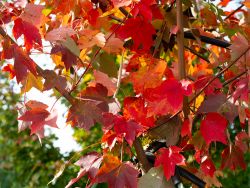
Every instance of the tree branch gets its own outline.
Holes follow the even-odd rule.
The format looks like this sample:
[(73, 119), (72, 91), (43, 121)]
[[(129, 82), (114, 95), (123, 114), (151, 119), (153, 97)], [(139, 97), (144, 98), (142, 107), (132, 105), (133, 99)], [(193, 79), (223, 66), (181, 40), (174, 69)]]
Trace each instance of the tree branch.
[(139, 138), (136, 138), (133, 144), (135, 148), (137, 156), (137, 158), (140, 162), (142, 164), (142, 168), (146, 171), (144, 172), (148, 172), (152, 166), (149, 162), (143, 149), (141, 142)]
[[(177, 24), (178, 30), (177, 37), (178, 55), (178, 63), (179, 79), (181, 80), (186, 78), (186, 72), (184, 56), (184, 32), (183, 19), (182, 2), (181, 0), (177, 0), (176, 2), (177, 16)], [(189, 113), (188, 102), (188, 98), (186, 97), (184, 97), (183, 106), (184, 117), (187, 118)]]

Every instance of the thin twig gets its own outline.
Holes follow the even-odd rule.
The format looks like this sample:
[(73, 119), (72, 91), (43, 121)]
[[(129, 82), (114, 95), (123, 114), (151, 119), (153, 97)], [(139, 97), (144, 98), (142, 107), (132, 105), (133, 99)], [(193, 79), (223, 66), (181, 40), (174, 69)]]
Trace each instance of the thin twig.
[(183, 46), (190, 51), (192, 53), (198, 57), (209, 63), (211, 62), (206, 58), (200, 54), (196, 52), (196, 51), (191, 48), (187, 46)]
[(230, 79), (223, 83), (223, 87), (224, 87), (238, 78), (247, 73), (247, 70), (244, 71), (238, 75)]
[(227, 20), (228, 19), (237, 12), (243, 7), (244, 7), (244, 4), (241, 4), (238, 8), (232, 11), (224, 20)]

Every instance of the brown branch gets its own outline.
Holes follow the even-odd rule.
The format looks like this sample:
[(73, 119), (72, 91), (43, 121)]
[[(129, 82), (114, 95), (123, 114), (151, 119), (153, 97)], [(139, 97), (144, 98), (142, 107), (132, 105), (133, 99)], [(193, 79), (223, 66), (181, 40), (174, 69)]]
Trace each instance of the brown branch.
[[(181, 0), (177, 0), (176, 2), (177, 16), (177, 24), (178, 30), (177, 37), (178, 55), (178, 63), (179, 79), (181, 80), (186, 78), (186, 72), (184, 56), (184, 32), (183, 19), (182, 2)], [(189, 113), (188, 102), (188, 98), (186, 97), (184, 97), (183, 106), (184, 117), (187, 118)]]
[[(73, 97), (69, 94), (67, 90), (61, 91), (62, 90), (56, 87), (54, 88), (64, 97), (72, 104), (73, 104), (75, 100), (74, 97)], [(43, 70), (40, 66), (36, 64), (36, 68), (38, 75), (44, 78), (44, 79), (48, 79), (45, 77), (47, 77), (45, 71), (46, 70)], [(0, 35), (1, 35), (5, 38), (9, 38), (7, 39), (11, 40), (11, 42), (17, 45), (17, 43), (6, 33), (2, 27), (0, 27)], [(33, 61), (28, 55), (27, 54), (27, 58), (28, 58)]]
[(133, 144), (134, 145), (137, 156), (137, 158), (140, 162), (142, 164), (142, 168), (143, 168), (145, 172), (148, 172), (152, 166), (147, 159), (146, 155), (143, 149), (141, 142), (139, 138), (136, 138)]
[(132, 18), (132, 16), (125, 8), (121, 7), (119, 9), (125, 17)]

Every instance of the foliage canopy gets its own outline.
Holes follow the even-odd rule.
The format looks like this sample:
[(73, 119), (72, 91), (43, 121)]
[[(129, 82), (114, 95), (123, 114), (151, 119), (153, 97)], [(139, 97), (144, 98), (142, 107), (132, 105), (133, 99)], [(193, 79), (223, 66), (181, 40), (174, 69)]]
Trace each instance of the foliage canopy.
[[(212, 2), (188, 0), (122, 0), (76, 0), (48, 0), (32, 1), (18, 0), (14, 1), (1, 2), (0, 22), (2, 71), (9, 72), (10, 79), (15, 79), (22, 89), (23, 101), (18, 108), (19, 132), (30, 128), (30, 134), (43, 139), (45, 125), (56, 128), (57, 113), (54, 109), (50, 109), (46, 101), (37, 101), (26, 99), (24, 94), (34, 87), (40, 91), (53, 90), (56, 97), (62, 97), (68, 101), (69, 105), (66, 124), (91, 132), (100, 126), (102, 131), (101, 139), (90, 147), (99, 145), (98, 150), (86, 153), (75, 163), (80, 169), (78, 175), (65, 186), (69, 187), (84, 177), (89, 177), (88, 186), (93, 186), (105, 182), (111, 187), (145, 187), (149, 185), (146, 180), (155, 181), (161, 187), (172, 186), (170, 179), (178, 179), (178, 169), (191, 172), (205, 181), (206, 185), (220, 187), (221, 185), (217, 178), (226, 169), (235, 170), (239, 168), (246, 169), (247, 164), (244, 160), (244, 154), (249, 152), (249, 119), (250, 115), (249, 100), (249, 48), (250, 29), (249, 18), (250, 1), (244, 0), (235, 4), (239, 7), (229, 12), (223, 9), (234, 1), (222, 0), (217, 6)], [(33, 59), (35, 54), (43, 60), (46, 55), (52, 62), (41, 62), (49, 65), (50, 69), (46, 69)], [(158, 183), (154, 174), (158, 174), (162, 181)], [(54, 177), (55, 182), (61, 172)], [(180, 181), (173, 181), (175, 185)]]

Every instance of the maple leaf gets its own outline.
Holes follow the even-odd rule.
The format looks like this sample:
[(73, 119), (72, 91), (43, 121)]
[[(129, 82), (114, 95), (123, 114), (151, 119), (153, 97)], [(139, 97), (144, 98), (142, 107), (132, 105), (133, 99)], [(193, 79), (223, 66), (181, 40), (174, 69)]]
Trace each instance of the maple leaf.
[(42, 14), (42, 10), (46, 7), (43, 5), (38, 5), (30, 3), (28, 3), (25, 7), (23, 12), (20, 17), (24, 21), (29, 22), (38, 28), (41, 24), (42, 22), (45, 18), (46, 17)]
[(101, 109), (97, 107), (98, 102), (88, 101), (76, 101), (75, 104), (70, 107), (67, 118), (66, 122), (71, 124), (72, 126), (76, 126), (88, 130), (93, 126), (95, 122), (102, 122), (102, 113)]
[(36, 69), (36, 65), (34, 61), (30, 58), (27, 55), (21, 48), (15, 47), (14, 48), (14, 67), (16, 78), (18, 83), (26, 78), (27, 74), (27, 70), (30, 70), (32, 74), (36, 76), (37, 74)]
[(124, 99), (124, 104), (123, 115), (126, 119), (130, 119), (134, 120), (139, 123), (146, 127), (150, 127), (154, 126), (154, 117), (148, 117), (147, 114), (147, 108), (145, 105), (145, 100), (141, 97), (138, 98), (134, 97), (128, 97)]
[(53, 127), (57, 127), (56, 123), (57, 119), (57, 115), (56, 111), (53, 111), (53, 113), (51, 113), (46, 110), (47, 107), (48, 106), (40, 102), (32, 101), (25, 104), (28, 108), (28, 110), (20, 117), (17, 119), (20, 120), (30, 122), (31, 122), (30, 128), (31, 130), (31, 136), (32, 134), (36, 134), (41, 138), (43, 137), (44, 127), (45, 124), (50, 126)]
[(22, 85), (23, 85), (21, 89), (21, 93), (24, 93), (30, 91), (30, 89), (34, 87), (35, 88), (41, 91), (43, 88), (42, 77), (36, 77), (31, 73), (29, 72), (26, 79), (24, 80), (22, 80)]
[(81, 179), (81, 178), (87, 174), (92, 179), (95, 177), (98, 171), (102, 161), (102, 156), (96, 152), (91, 152), (84, 156), (79, 159), (75, 164), (76, 165), (81, 167), (76, 178), (71, 179), (69, 183), (67, 184), (65, 188), (69, 188), (70, 187), (75, 183)]
[(60, 53), (62, 56), (62, 60), (64, 63), (65, 68), (68, 70), (72, 65), (76, 64), (77, 58), (70, 50), (62, 45), (55, 45), (51, 50), (51, 54), (56, 54)]
[(216, 26), (217, 24), (217, 18), (214, 12), (213, 12), (207, 7), (204, 8), (200, 10), (200, 14), (201, 18), (203, 18), (205, 20), (207, 25), (212, 26)]
[(54, 71), (50, 70), (44, 70), (43, 73), (43, 75), (45, 79), (43, 91), (49, 90), (49, 89), (53, 88), (57, 88), (58, 91), (62, 93), (64, 93), (67, 88), (67, 82), (66, 78), (56, 74)]
[(156, 157), (155, 163), (154, 166), (156, 167), (160, 165), (162, 165), (164, 170), (164, 174), (167, 180), (169, 180), (175, 173), (175, 166), (178, 165), (183, 165), (185, 164), (185, 160), (184, 156), (180, 154), (181, 150), (181, 148), (179, 148), (176, 146), (172, 146), (168, 148), (162, 148), (159, 150), (159, 154)]
[(200, 167), (203, 172), (205, 175), (209, 175), (209, 176), (213, 177), (216, 170), (216, 169), (213, 162), (208, 156), (204, 156), (201, 160), (202, 160), (201, 165), (201, 167)]
[(214, 112), (218, 111), (221, 106), (225, 103), (227, 98), (225, 94), (219, 94), (215, 95), (211, 95), (207, 96), (206, 100), (203, 101), (197, 111), (199, 113), (203, 113)]
[(14, 66), (12, 64), (8, 64), (6, 65), (2, 68), (3, 73), (4, 72), (9, 72), (9, 78), (12, 79), (16, 76), (15, 73)]
[(41, 36), (38, 29), (35, 26), (28, 22), (24, 21), (20, 18), (19, 18), (14, 21), (14, 26), (12, 31), (15, 38), (16, 39), (18, 39), (22, 34), (24, 35), (24, 39), (26, 50), (29, 51), (33, 47), (37, 47), (35, 46), (37, 43), (38, 47), (42, 47), (42, 43)]
[(107, 182), (110, 188), (124, 187), (131, 188), (136, 188), (137, 186), (137, 177), (139, 173), (137, 169), (129, 162), (121, 163), (119, 159), (117, 157), (111, 156), (104, 156), (104, 163), (103, 165), (98, 172), (94, 181), (92, 182), (98, 183)]
[(128, 142), (131, 147), (138, 133), (141, 133), (143, 131), (143, 127), (137, 123), (131, 120), (127, 121), (122, 117), (119, 117), (117, 116), (114, 122), (114, 130), (118, 136), (124, 137), (127, 142)]
[(182, 107), (183, 97), (183, 92), (181, 83), (174, 79), (169, 79), (164, 81), (161, 85), (157, 87), (152, 89), (148, 89), (144, 92), (146, 101), (148, 102), (148, 116), (155, 115), (163, 115), (171, 113), (175, 113), (177, 111)]
[(97, 105), (102, 111), (106, 112), (110, 112), (114, 113), (118, 111), (119, 111), (117, 104), (114, 98), (112, 98), (108, 97), (108, 89), (101, 84), (97, 83), (97, 84), (93, 86), (89, 86), (84, 90), (83, 90), (78, 94), (79, 98), (84, 100), (88, 99), (97, 101), (101, 102)]
[(152, 20), (153, 14), (151, 9), (151, 5), (155, 4), (156, 3), (155, 0), (141, 0), (140, 2), (135, 5), (131, 12), (134, 16), (135, 17), (139, 14), (141, 14), (144, 18), (146, 20)]
[[(124, 42), (121, 39), (117, 38), (113, 35), (107, 40), (107, 38), (106, 41), (104, 48), (103, 46), (103, 50), (104, 50), (108, 53), (116, 53), (114, 54), (120, 53), (124, 50), (123, 46)], [(108, 37), (104, 37), (106, 38)]]
[(10, 65), (11, 64), (7, 65), (3, 71), (7, 71), (11, 73), (9, 74), (14, 77), (15, 76), (18, 83), (24, 80), (27, 76), (28, 71), (29, 69), (32, 73), (32, 74), (36, 76), (37, 74), (36, 69), (36, 65), (33, 60), (29, 57), (23, 49), (15, 45), (12, 45), (9, 40), (8, 41), (7, 39), (2, 42), (3, 50), (2, 55), (1, 53), (1, 58), (5, 59), (9, 59), (14, 58), (14, 66)]
[[(175, 116), (174, 118), (169, 119), (170, 116), (168, 115), (160, 117), (156, 121), (156, 127), (149, 129), (148, 134), (151, 139), (166, 139), (166, 145), (169, 146), (176, 145), (179, 140), (182, 123), (182, 122), (179, 116)], [(157, 125), (161, 125), (159, 126), (157, 126)]]
[(216, 141), (223, 142), (221, 143), (227, 144), (226, 130), (227, 128), (228, 123), (226, 119), (221, 115), (219, 113), (213, 112), (211, 112), (206, 115), (206, 116), (201, 122), (200, 130), (203, 137), (207, 145), (209, 145), (211, 142)]
[(100, 47), (104, 47), (106, 42), (105, 35), (97, 30), (89, 30), (85, 29), (80, 32), (81, 37), (78, 40), (78, 45), (80, 49), (89, 48), (94, 47), (92, 46), (96, 45)]
[[(241, 34), (240, 33), (236, 33), (236, 35), (234, 35), (232, 39), (233, 41), (232, 46), (231, 44), (229, 48), (232, 50), (231, 57), (233, 60), (237, 58), (242, 52), (246, 50), (249, 46), (248, 40)], [(249, 54), (249, 53), (250, 52), (246, 53)]]
[(125, 138), (125, 139), (129, 144), (131, 147), (136, 136), (142, 132), (143, 132), (143, 128), (142, 125), (139, 124), (134, 121), (130, 120), (126, 120), (123, 116), (120, 116), (109, 113), (104, 113), (103, 116), (104, 121), (103, 122), (103, 130), (106, 132), (113, 128), (114, 128), (114, 131), (111, 135), (110, 134), (111, 132), (106, 135), (105, 138), (109, 138), (106, 136), (111, 136), (112, 136), (112, 140), (114, 140), (114, 133), (116, 134), (116, 140), (117, 140), (121, 142), (124, 140), (121, 138)]
[(235, 146), (236, 146), (241, 149), (244, 153), (247, 152), (249, 147), (247, 143), (250, 141), (250, 139), (246, 132), (245, 131), (241, 131), (243, 132), (240, 132), (236, 135), (235, 140)]
[(87, 13), (87, 14), (86, 18), (91, 25), (96, 26), (98, 22), (97, 22), (100, 15), (99, 11), (97, 10), (99, 9), (94, 8), (90, 9)]
[(129, 75), (128, 80), (132, 82), (135, 90), (138, 93), (142, 92), (142, 93), (148, 88), (154, 88), (160, 85), (166, 69), (167, 67), (166, 63), (163, 61), (157, 61), (151, 58), (147, 59), (147, 58), (144, 59), (140, 58), (141, 62), (142, 60), (141, 64), (143, 64), (143, 61), (152, 61), (152, 64), (150, 64), (147, 66), (144, 65), (144, 66), (141, 65), (138, 71), (134, 72), (133, 72)]
[(110, 149), (111, 150), (115, 145), (116, 141), (118, 141), (122, 142), (118, 137), (117, 139), (117, 135), (114, 131), (110, 130), (108, 131), (107, 131), (103, 134), (102, 141), (102, 142), (107, 144), (107, 145)]
[(188, 119), (185, 119), (182, 125), (181, 134), (182, 137), (186, 136), (186, 135), (190, 137), (191, 139), (192, 133), (192, 119), (190, 118), (186, 118)]
[(249, 78), (244, 78), (240, 79), (236, 84), (235, 83), (236, 89), (233, 93), (232, 95), (234, 102), (235, 103), (238, 98), (239, 100), (239, 98), (244, 101), (248, 102), (249, 100), (248, 93), (249, 95), (248, 83), (249, 85)]
[[(114, 94), (116, 90), (117, 87), (114, 81), (111, 80), (108, 75), (102, 72), (96, 70), (95, 69), (93, 74), (95, 78), (95, 82), (98, 83), (102, 84), (104, 86), (108, 89), (108, 96), (110, 96)], [(90, 85), (94, 84), (93, 83), (93, 82), (89, 84)]]
[(220, 168), (222, 169), (229, 168), (232, 170), (236, 170), (237, 167), (241, 167), (244, 171), (246, 168), (246, 164), (244, 160), (244, 156), (242, 150), (238, 147), (234, 145), (230, 145), (232, 146), (229, 146), (223, 150), (221, 155), (222, 159), (221, 166)]
[(60, 27), (52, 30), (48, 32), (45, 36), (45, 40), (52, 42), (65, 41), (67, 37), (69, 37), (76, 34), (76, 33), (73, 28), (62, 26), (64, 27)]
[(137, 17), (135, 18), (131, 18), (127, 19), (124, 25), (119, 28), (116, 32), (117, 36), (123, 40), (126, 39), (130, 37), (132, 38), (134, 43), (133, 46), (133, 50), (146, 51), (148, 51), (153, 44), (153, 40), (152, 37), (155, 33), (155, 29), (154, 28), (149, 22), (144, 19), (139, 18), (141, 17)]
[[(213, 82), (206, 87), (204, 91), (206, 95), (217, 94), (216, 91), (216, 89), (220, 89), (222, 88), (222, 84), (218, 78), (216, 78)], [(194, 83), (194, 88), (197, 90), (202, 89), (212, 77), (210, 75), (208, 76), (200, 76)]]
[(191, 81), (187, 80), (182, 80), (180, 81), (182, 85), (183, 93), (185, 96), (190, 96), (193, 92), (193, 83)]
[(25, 106), (29, 109), (39, 108), (43, 109), (47, 109), (48, 107), (49, 106), (41, 102), (33, 100), (29, 100), (29, 101), (25, 103)]

